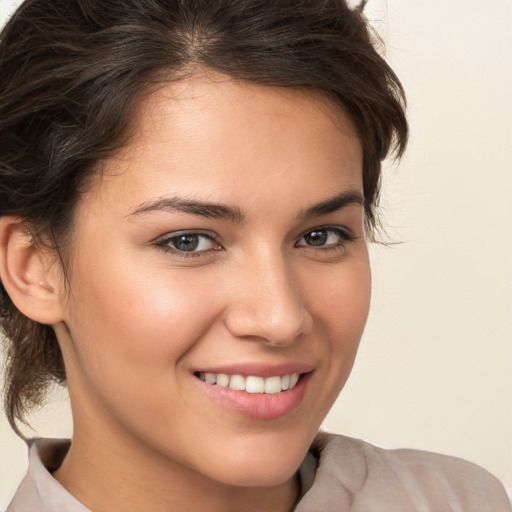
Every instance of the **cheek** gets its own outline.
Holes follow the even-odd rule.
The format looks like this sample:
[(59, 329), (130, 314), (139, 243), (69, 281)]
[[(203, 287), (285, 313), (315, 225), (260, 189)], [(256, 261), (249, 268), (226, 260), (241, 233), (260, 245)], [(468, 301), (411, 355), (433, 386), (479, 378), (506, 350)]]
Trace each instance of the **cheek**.
[[(115, 263), (104, 259), (91, 268), (84, 264), (80, 267), (82, 271), (74, 277), (75, 293), (75, 304), (70, 307), (69, 326), (79, 367), (98, 393), (119, 393), (120, 389), (127, 390), (133, 385), (135, 394), (144, 394), (144, 389), (150, 385), (155, 389), (169, 389), (174, 373), (169, 371), (170, 367), (179, 366), (181, 359), (205, 333), (218, 313), (219, 305), (211, 293), (213, 287), (207, 279), (191, 279), (184, 273), (170, 274), (168, 269), (145, 271), (144, 264), (132, 264), (117, 257)], [(198, 300), (198, 297), (208, 297), (208, 300)]]
[[(316, 305), (314, 313), (328, 333), (328, 337), (331, 341), (332, 348), (338, 350), (351, 350), (356, 348), (365, 326), (369, 310), (371, 294), (371, 274), (368, 260), (364, 255), (347, 265), (332, 269), (325, 269), (323, 276), (317, 277), (317, 287), (310, 283), (310, 288), (315, 290), (315, 297), (310, 301)], [(321, 281), (322, 287), (318, 286)]]
[(349, 376), (366, 323), (370, 306), (371, 290), (371, 274), (367, 258), (362, 257), (349, 265), (341, 266), (336, 269), (327, 269), (324, 278), (317, 277), (317, 283), (321, 281), (325, 284), (321, 288), (315, 286), (316, 294), (310, 303), (315, 305), (314, 315), (316, 320), (319, 337), (324, 341), (323, 345), (325, 350), (329, 352), (328, 359), (330, 367), (328, 371), (328, 387), (331, 391), (333, 403)]

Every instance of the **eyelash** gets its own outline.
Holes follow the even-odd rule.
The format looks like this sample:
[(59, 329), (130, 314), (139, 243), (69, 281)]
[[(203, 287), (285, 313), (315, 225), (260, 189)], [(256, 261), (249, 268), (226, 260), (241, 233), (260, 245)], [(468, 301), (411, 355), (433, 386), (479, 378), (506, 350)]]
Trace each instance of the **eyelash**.
[[(196, 258), (204, 255), (205, 252), (209, 252), (208, 250), (198, 251), (183, 251), (171, 246), (172, 240), (182, 237), (191, 236), (199, 237), (210, 241), (220, 246), (220, 244), (215, 236), (209, 233), (192, 231), (177, 231), (179, 232), (174, 232), (162, 239), (157, 241), (155, 245), (167, 253), (171, 253), (183, 258)], [(219, 250), (218, 248), (213, 250)]]
[[(349, 229), (336, 226), (321, 226), (310, 230), (300, 236), (294, 246), (316, 251), (339, 251), (345, 248), (346, 244), (355, 240), (355, 235)], [(181, 237), (189, 236), (193, 236), (207, 239), (220, 247), (217, 237), (210, 233), (191, 231), (179, 231), (171, 234), (162, 239), (158, 240), (154, 245), (167, 253), (172, 253), (182, 258), (195, 258), (203, 256), (207, 252), (221, 250), (219, 249), (214, 249), (195, 251), (184, 251), (171, 246), (172, 241)], [(316, 232), (325, 232), (328, 236), (333, 234), (340, 238), (338, 242), (325, 245), (313, 246), (315, 245), (298, 245), (298, 242), (308, 235)]]
[[(316, 232), (325, 232), (329, 237), (329, 234), (335, 234), (338, 238), (338, 242), (320, 246), (308, 245), (299, 245), (298, 247), (304, 247), (308, 249), (318, 251), (318, 250), (325, 251), (330, 251), (344, 249), (347, 243), (354, 241), (356, 237), (349, 229), (336, 226), (320, 226), (320, 227), (309, 230), (300, 237), (299, 241), (309, 235)], [(296, 248), (298, 242), (295, 243)]]

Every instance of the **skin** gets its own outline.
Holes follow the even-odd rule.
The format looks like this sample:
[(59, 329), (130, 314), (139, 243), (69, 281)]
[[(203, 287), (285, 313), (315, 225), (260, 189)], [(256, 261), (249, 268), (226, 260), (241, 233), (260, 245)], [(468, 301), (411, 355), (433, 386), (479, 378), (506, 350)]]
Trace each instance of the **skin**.
[[(293, 509), (299, 489), (294, 475), (318, 429), (348, 377), (366, 321), (370, 297), (370, 275), (362, 205), (356, 200), (328, 213), (303, 212), (342, 193), (362, 196), (362, 151), (352, 123), (339, 108), (318, 94), (260, 86), (210, 73), (165, 87), (142, 101), (134, 125), (134, 137), (121, 154), (103, 164), (78, 206), (69, 275), (69, 295), (63, 286), (57, 290), (62, 314), (54, 326), (64, 355), (74, 419), (73, 445), (55, 476), (76, 498), (94, 511), (287, 511)], [(302, 402), (292, 412), (271, 420), (254, 419), (219, 404), (204, 392), (193, 372), (216, 365), (249, 363), (264, 366), (290, 363), (310, 365), (312, 370)], [(213, 202), (234, 208), (245, 220), (213, 217), (147, 206), (176, 195), (189, 201)], [(201, 238), (201, 249), (189, 257), (161, 243), (169, 234), (189, 230), (214, 235), (214, 242)], [(332, 225), (325, 245), (311, 246), (305, 234)], [(350, 231), (350, 242), (339, 234)]]

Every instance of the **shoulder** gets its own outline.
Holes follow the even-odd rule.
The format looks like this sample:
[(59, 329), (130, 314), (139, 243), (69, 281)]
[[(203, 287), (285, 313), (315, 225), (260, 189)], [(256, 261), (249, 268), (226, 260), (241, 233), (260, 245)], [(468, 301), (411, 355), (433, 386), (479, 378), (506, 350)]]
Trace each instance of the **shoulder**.
[(53, 477), (51, 473), (59, 467), (70, 446), (70, 440), (48, 439), (35, 439), (29, 441), (29, 467), (26, 475), (21, 483), (6, 511), (9, 512), (90, 512), (81, 504), (63, 487)]
[[(338, 493), (337, 500), (350, 504), (346, 509), (354, 512), (373, 511), (427, 511), (502, 512), (511, 512), (510, 503), (502, 484), (491, 474), (479, 466), (458, 458), (424, 451), (407, 449), (387, 450), (358, 439), (321, 433), (316, 439), (311, 449), (319, 461), (313, 485), (303, 498), (307, 500), (315, 496)], [(306, 512), (309, 508), (297, 508)]]

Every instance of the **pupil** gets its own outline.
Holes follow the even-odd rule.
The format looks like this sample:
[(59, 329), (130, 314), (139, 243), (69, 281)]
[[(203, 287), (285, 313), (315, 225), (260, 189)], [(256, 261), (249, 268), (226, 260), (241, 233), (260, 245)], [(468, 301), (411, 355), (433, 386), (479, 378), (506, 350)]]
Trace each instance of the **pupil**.
[(325, 245), (328, 236), (326, 231), (322, 230), (323, 231), (314, 231), (304, 236), (306, 240), (309, 245), (318, 246)]
[(185, 251), (192, 251), (197, 248), (199, 243), (199, 239), (197, 235), (183, 235), (178, 237), (173, 241), (174, 245), (178, 250)]

